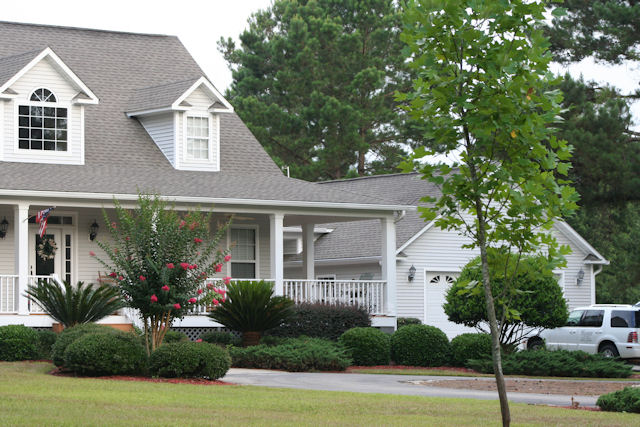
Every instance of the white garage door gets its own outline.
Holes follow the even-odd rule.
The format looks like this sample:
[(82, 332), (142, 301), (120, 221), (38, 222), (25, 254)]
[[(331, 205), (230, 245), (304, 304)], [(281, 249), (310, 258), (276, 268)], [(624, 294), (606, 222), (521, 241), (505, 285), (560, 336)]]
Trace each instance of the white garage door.
[(458, 276), (458, 273), (450, 272), (426, 272), (425, 277), (425, 303), (424, 324), (431, 325), (440, 328), (450, 339), (460, 334), (467, 332), (477, 332), (473, 329), (449, 321), (444, 311), (443, 306), (448, 289), (452, 286)]

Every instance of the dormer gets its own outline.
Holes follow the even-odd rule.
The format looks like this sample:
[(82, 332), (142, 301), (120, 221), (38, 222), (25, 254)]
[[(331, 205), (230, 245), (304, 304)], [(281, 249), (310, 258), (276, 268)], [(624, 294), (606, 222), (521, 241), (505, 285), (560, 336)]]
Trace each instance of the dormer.
[(233, 108), (205, 77), (135, 90), (130, 100), (126, 113), (129, 118), (137, 118), (159, 148), (175, 169), (201, 171), (220, 171), (220, 114), (233, 113)]
[(70, 164), (84, 164), (84, 105), (98, 104), (98, 98), (62, 60), (55, 53), (52, 49), (48, 47), (41, 51), (33, 51), (7, 57), (0, 58), (0, 115), (4, 123), (0, 130), (0, 159), (5, 161), (39, 163)]

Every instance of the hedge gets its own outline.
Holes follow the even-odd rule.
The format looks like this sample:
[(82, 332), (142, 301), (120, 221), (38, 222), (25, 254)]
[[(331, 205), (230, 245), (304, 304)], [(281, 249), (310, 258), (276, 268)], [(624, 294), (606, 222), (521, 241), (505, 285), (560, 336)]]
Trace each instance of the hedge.
[(39, 359), (51, 359), (54, 345), (57, 339), (57, 334), (50, 330), (41, 330), (37, 331), (38, 337)]
[[(553, 351), (541, 350), (526, 350), (520, 352), (502, 355), (502, 367), (504, 375), (514, 374), (538, 376), (587, 377), (616, 378), (626, 378), (632, 374), (632, 367), (621, 361), (605, 357), (599, 354), (590, 354), (580, 351), (557, 350)], [(493, 373), (493, 366), (490, 358), (483, 359), (472, 359), (467, 362), (467, 367), (483, 373)]]
[(168, 330), (165, 335), (163, 340), (163, 344), (168, 343), (185, 341), (189, 341), (189, 340), (188, 336), (184, 333), (179, 331), (172, 330)]
[(405, 326), (417, 324), (422, 324), (421, 320), (417, 318), (407, 317), (401, 317), (397, 318), (397, 327), (398, 329)]
[(451, 341), (451, 359), (450, 359), (452, 366), (465, 366), (469, 359), (490, 359), (492, 354), (491, 351), (491, 337), (489, 334), (477, 333), (465, 333), (454, 337)]
[(245, 348), (229, 347), (229, 351), (232, 359), (232, 366), (237, 367), (267, 369), (279, 369), (293, 372), (312, 371), (344, 371), (352, 362), (343, 346), (331, 341), (315, 338), (287, 339), (283, 344), (272, 346), (262, 344)]
[(384, 365), (388, 365), (390, 361), (390, 335), (383, 332), (378, 329), (369, 327), (370, 328), (353, 328), (340, 335), (339, 342), (345, 346), (355, 365), (365, 366)]
[(177, 377), (186, 378), (206, 378), (214, 380), (224, 376), (230, 367), (231, 361), (228, 352), (222, 347), (204, 342), (191, 342), (190, 341), (169, 343), (161, 346), (152, 353), (149, 363), (149, 369), (152, 375), (171, 378)]
[(97, 376), (104, 375), (119, 375), (142, 374), (146, 373), (146, 351), (138, 337), (133, 334), (117, 331), (117, 333), (106, 333), (102, 332), (85, 334), (69, 344), (64, 353), (64, 367), (79, 375)]
[(242, 339), (230, 332), (218, 331), (210, 331), (202, 334), (201, 339), (205, 342), (226, 346), (227, 345), (231, 345), (240, 346)]
[(391, 337), (391, 357), (397, 364), (415, 366), (441, 366), (447, 363), (450, 352), (450, 345), (447, 336), (437, 327), (426, 325), (408, 325), (397, 330)]
[(295, 313), (291, 319), (283, 323), (280, 327), (272, 329), (266, 333), (270, 335), (295, 338), (301, 336), (324, 338), (332, 340), (336, 340), (346, 331), (355, 327), (367, 327), (371, 325), (368, 312), (365, 308), (347, 305), (333, 305), (318, 303), (306, 303), (297, 305), (294, 308)]
[(31, 360), (38, 359), (40, 355), (39, 337), (37, 332), (31, 328), (21, 325), (10, 325), (0, 327), (0, 360), (5, 361)]

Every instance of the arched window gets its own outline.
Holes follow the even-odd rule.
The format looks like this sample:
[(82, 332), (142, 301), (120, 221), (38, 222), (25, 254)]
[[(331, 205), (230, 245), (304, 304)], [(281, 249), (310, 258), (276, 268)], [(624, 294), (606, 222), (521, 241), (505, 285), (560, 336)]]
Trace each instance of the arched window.
[(45, 88), (38, 88), (30, 96), (28, 105), (19, 105), (18, 112), (18, 149), (33, 150), (56, 151), (67, 151), (67, 130), (68, 126), (67, 117), (67, 108), (61, 108), (56, 105), (57, 99), (55, 95), (49, 90)]

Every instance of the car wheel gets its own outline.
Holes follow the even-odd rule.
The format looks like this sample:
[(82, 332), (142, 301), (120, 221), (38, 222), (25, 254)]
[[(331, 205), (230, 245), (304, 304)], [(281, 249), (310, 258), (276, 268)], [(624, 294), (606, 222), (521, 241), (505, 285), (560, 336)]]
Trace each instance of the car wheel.
[(540, 350), (544, 348), (544, 341), (538, 337), (534, 337), (530, 339), (529, 338), (527, 345), (527, 349), (530, 350)]
[(612, 358), (620, 356), (619, 355), (619, 353), (615, 345), (608, 343), (607, 344), (603, 344), (599, 349), (599, 353), (608, 358)]

